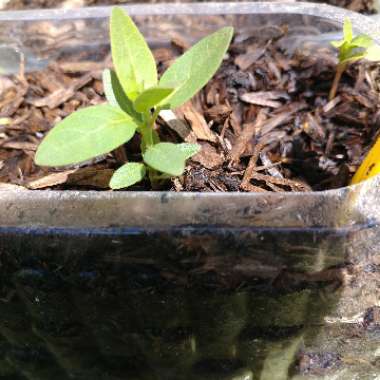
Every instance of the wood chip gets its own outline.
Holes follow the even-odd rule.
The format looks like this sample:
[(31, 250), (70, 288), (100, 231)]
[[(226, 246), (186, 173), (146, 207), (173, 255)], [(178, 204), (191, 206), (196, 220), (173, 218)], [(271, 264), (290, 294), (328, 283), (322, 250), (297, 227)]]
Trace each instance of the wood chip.
[(187, 102), (176, 110), (176, 113), (182, 114), (185, 119), (190, 123), (191, 128), (195, 135), (198, 140), (202, 140), (212, 142), (216, 142), (217, 138), (214, 132), (212, 132), (207, 123), (205, 119), (194, 107), (191, 102)]
[(207, 143), (200, 143), (201, 147), (202, 147), (201, 151), (194, 156), (193, 155), (192, 160), (199, 163), (208, 169), (214, 169), (218, 168), (223, 164), (224, 160), (224, 159), (223, 155), (217, 152), (217, 151), (211, 144)]
[(74, 96), (78, 90), (88, 84), (93, 78), (91, 75), (87, 74), (82, 77), (76, 80), (67, 88), (61, 88), (47, 96), (42, 98), (28, 100), (28, 104), (29, 103), (36, 107), (44, 107), (46, 106), (51, 109), (55, 109), (60, 105), (64, 103)]
[(159, 114), (160, 119), (164, 121), (166, 125), (180, 136), (185, 142), (194, 143), (198, 140), (194, 132), (190, 128), (187, 123), (180, 119), (173, 111), (169, 110), (162, 110)]
[(246, 70), (254, 63), (260, 58), (262, 57), (265, 52), (266, 48), (257, 48), (252, 51), (240, 55), (235, 58), (234, 62), (240, 69), (244, 71)]
[(26, 184), (26, 187), (33, 190), (46, 188), (61, 184), (66, 183), (70, 174), (74, 173), (77, 170), (76, 169), (70, 170), (50, 174), (38, 179), (31, 181)]
[(262, 109), (257, 116), (255, 122), (247, 124), (245, 126), (232, 148), (230, 155), (230, 159), (233, 163), (239, 161), (240, 157), (244, 152), (248, 144), (252, 139), (255, 134), (261, 129), (266, 119), (266, 114), (264, 109)]
[(279, 91), (262, 91), (260, 92), (253, 92), (242, 94), (240, 97), (241, 100), (247, 103), (252, 104), (273, 108), (278, 108), (282, 106), (281, 102), (274, 100), (281, 99), (288, 99), (289, 97), (285, 92)]
[(86, 167), (76, 170), (69, 174), (67, 181), (68, 184), (73, 185), (91, 187), (100, 188), (104, 189), (109, 188), (109, 183), (114, 171), (113, 169), (102, 168), (96, 167)]
[(22, 186), (17, 185), (9, 183), (0, 183), (0, 191), (20, 191), (26, 190), (26, 188)]
[(37, 146), (35, 143), (19, 141), (9, 141), (2, 144), (0, 144), (0, 147), (4, 148), (20, 150), (32, 151), (36, 151), (37, 147)]
[(338, 104), (342, 101), (341, 95), (340, 97), (339, 95), (337, 96), (326, 104), (323, 108), (323, 112), (326, 113), (327, 113), (333, 109)]

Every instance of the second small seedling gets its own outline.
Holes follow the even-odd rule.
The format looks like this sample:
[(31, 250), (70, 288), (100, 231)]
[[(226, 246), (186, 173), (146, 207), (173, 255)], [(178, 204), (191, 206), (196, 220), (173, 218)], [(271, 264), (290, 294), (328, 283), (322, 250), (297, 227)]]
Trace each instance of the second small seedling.
[(359, 60), (364, 59), (371, 61), (380, 61), (380, 48), (370, 36), (363, 34), (358, 35), (354, 37), (353, 35), (351, 19), (346, 18), (343, 27), (343, 39), (339, 41), (332, 41), (331, 44), (338, 49), (338, 55), (339, 63), (338, 63), (334, 79), (329, 95), (329, 100), (335, 98), (338, 86), (342, 75), (349, 64)]

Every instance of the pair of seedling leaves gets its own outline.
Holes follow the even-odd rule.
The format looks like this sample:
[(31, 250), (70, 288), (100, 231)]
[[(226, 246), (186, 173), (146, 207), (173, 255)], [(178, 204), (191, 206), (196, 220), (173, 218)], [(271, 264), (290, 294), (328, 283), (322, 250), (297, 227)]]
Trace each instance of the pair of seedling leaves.
[(64, 166), (83, 162), (108, 153), (123, 145), (133, 137), (137, 131), (141, 136), (141, 149), (143, 162), (128, 162), (115, 171), (110, 183), (111, 188), (118, 189), (130, 186), (140, 181), (148, 174), (151, 181), (181, 175), (184, 171), (186, 160), (198, 152), (200, 148), (198, 144), (160, 142), (158, 134), (154, 129), (154, 123), (160, 111), (164, 109), (173, 109), (183, 104), (199, 91), (211, 78), (219, 67), (227, 50), (233, 35), (233, 28), (229, 27), (223, 28), (201, 40), (173, 63), (158, 81), (156, 65), (153, 55), (143, 37), (130, 17), (120, 8), (113, 8), (110, 22), (110, 33), (112, 56), (115, 71), (105, 70), (103, 74), (104, 89), (108, 104), (96, 105), (78, 110), (56, 125), (46, 136), (39, 146), (35, 159), (36, 164), (43, 166)]
[(343, 39), (338, 41), (331, 41), (332, 46), (338, 49), (339, 55), (338, 53), (339, 65), (341, 66), (345, 66), (350, 63), (363, 59), (371, 61), (380, 61), (380, 48), (370, 36), (363, 34), (357, 35), (355, 38), (353, 35), (352, 24), (350, 19), (346, 18), (344, 22), (343, 29)]

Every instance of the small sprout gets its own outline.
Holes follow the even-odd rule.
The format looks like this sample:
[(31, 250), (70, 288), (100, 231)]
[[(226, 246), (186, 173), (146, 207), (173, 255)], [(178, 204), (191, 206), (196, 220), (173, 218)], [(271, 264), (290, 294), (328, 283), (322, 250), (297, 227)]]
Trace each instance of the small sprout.
[(331, 44), (338, 49), (338, 56), (339, 62), (337, 66), (336, 72), (329, 96), (329, 100), (335, 98), (340, 79), (349, 64), (362, 59), (366, 59), (370, 61), (380, 61), (380, 48), (370, 36), (363, 34), (358, 35), (354, 38), (350, 19), (346, 18), (343, 27), (343, 39), (339, 41), (332, 41)]
[(43, 166), (62, 166), (76, 164), (110, 152), (128, 142), (138, 132), (141, 137), (141, 153), (143, 162), (128, 162), (115, 171), (110, 182), (111, 189), (119, 189), (128, 187), (143, 180), (147, 175), (151, 182), (181, 175), (185, 168), (186, 161), (201, 149), (197, 144), (161, 142), (154, 128), (155, 122), (161, 110), (178, 108), (205, 86), (219, 68), (233, 36), (233, 27), (225, 27), (204, 38), (181, 56), (173, 63), (158, 81), (156, 65), (153, 55), (145, 40), (132, 20), (121, 8), (115, 7), (112, 11), (110, 22), (110, 33), (112, 56), (115, 71), (106, 69), (103, 73), (104, 90), (108, 104), (96, 105), (78, 110), (57, 124), (45, 137), (39, 146), (35, 158), (36, 164)]

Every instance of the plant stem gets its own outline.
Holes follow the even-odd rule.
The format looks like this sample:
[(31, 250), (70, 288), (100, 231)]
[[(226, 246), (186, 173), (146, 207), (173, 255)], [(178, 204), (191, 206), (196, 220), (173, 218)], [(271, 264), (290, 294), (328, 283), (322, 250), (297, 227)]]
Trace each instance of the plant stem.
[(330, 101), (335, 98), (340, 80), (342, 75), (345, 70), (347, 66), (347, 63), (339, 63), (336, 69), (336, 70), (332, 86), (331, 87), (329, 95), (329, 101)]

